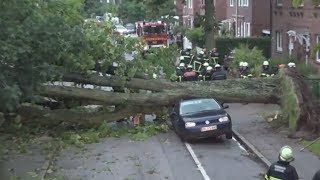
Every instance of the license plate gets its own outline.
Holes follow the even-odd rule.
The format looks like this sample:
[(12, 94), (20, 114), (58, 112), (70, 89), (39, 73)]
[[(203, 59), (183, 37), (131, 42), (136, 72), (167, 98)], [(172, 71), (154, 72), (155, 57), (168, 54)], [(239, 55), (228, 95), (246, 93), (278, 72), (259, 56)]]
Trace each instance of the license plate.
[(202, 127), (201, 130), (202, 132), (207, 131), (216, 130), (217, 128), (216, 124), (215, 126)]

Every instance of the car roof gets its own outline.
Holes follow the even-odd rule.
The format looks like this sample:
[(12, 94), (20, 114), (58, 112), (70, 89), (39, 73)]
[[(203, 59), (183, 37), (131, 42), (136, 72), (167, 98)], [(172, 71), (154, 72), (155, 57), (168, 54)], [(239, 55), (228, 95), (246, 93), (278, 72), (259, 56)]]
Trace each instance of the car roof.
[(183, 99), (179, 102), (187, 102), (201, 100), (212, 100), (217, 101), (213, 98), (192, 98), (188, 99)]

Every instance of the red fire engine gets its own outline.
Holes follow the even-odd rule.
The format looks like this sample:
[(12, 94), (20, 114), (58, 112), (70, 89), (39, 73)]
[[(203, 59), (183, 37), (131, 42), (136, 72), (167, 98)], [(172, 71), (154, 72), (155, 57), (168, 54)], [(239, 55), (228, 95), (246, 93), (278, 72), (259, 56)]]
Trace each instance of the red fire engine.
[(168, 27), (166, 23), (160, 21), (158, 22), (137, 22), (136, 24), (137, 34), (139, 37), (143, 37), (148, 46), (147, 48), (156, 47), (160, 47), (167, 46), (169, 45), (168, 34)]

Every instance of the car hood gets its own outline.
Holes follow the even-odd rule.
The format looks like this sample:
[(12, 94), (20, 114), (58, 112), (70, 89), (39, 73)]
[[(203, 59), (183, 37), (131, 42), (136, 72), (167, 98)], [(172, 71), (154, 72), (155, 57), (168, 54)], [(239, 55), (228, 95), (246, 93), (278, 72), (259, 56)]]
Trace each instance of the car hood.
[(221, 109), (222, 110), (208, 111), (193, 113), (191, 114), (181, 115), (182, 119), (186, 122), (189, 121), (193, 121), (193, 122), (197, 121), (201, 121), (208, 120), (217, 119), (219, 118), (227, 115), (227, 112), (225, 110)]

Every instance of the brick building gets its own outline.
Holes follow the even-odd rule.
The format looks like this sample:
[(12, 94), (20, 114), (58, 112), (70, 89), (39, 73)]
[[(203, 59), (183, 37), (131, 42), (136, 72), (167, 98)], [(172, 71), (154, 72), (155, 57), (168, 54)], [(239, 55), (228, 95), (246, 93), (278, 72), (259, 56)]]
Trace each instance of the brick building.
[[(205, 0), (185, 0), (185, 4), (183, 4), (181, 0), (175, 0), (176, 10), (176, 15), (179, 16), (181, 25), (183, 25), (187, 27), (193, 27), (194, 18), (195, 18), (197, 14), (202, 15), (206, 14), (205, 13)], [(216, 7), (216, 17), (218, 21), (224, 20), (226, 16), (226, 4), (227, 6), (226, 0), (213, 0)]]
[[(314, 48), (317, 43), (320, 43), (320, 3), (314, 4), (312, 0), (304, 0), (304, 4), (297, 8), (294, 8), (292, 5), (291, 0), (272, 0), (272, 57), (291, 56), (296, 57), (301, 60), (306, 60), (306, 55), (310, 56), (310, 51)], [(316, 55), (315, 62), (320, 62), (320, 52), (318, 51)]]
[[(270, 34), (270, 0), (227, 0), (228, 2), (226, 10), (226, 18), (223, 22), (225, 26), (226, 30), (230, 35), (240, 37), (261, 36), (265, 34), (267, 35)], [(237, 26), (237, 34), (235, 30)], [(237, 21), (237, 25), (236, 24)]]

